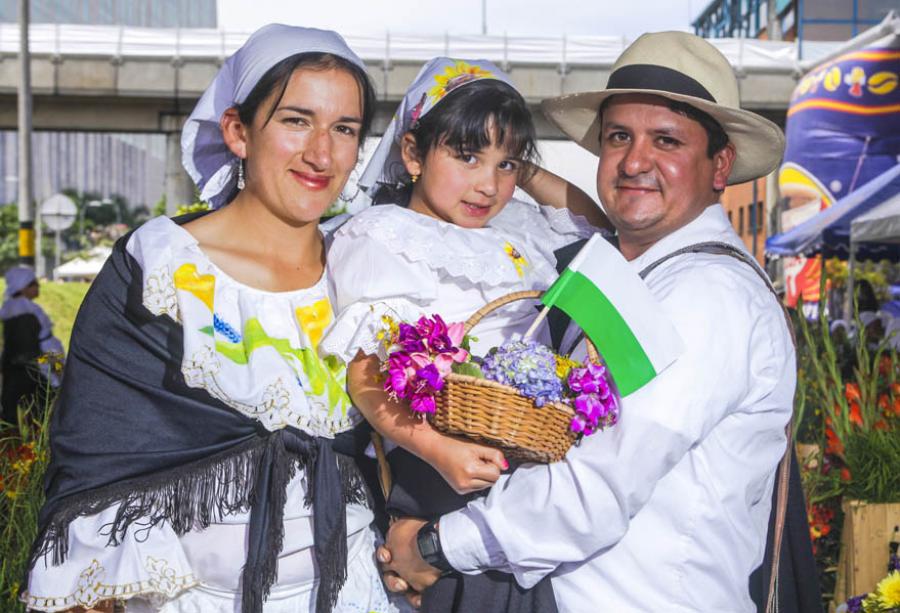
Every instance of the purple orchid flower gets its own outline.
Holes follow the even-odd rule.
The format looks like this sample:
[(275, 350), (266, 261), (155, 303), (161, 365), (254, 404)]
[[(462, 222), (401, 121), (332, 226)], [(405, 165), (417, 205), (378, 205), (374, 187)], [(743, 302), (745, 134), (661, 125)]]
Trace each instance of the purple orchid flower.
[(432, 363), (416, 371), (416, 375), (430, 387), (434, 391), (438, 391), (443, 388), (444, 382), (441, 374), (435, 364)]
[(415, 394), (410, 401), (410, 407), (412, 411), (419, 413), (434, 414), (436, 407), (434, 396), (429, 394)]

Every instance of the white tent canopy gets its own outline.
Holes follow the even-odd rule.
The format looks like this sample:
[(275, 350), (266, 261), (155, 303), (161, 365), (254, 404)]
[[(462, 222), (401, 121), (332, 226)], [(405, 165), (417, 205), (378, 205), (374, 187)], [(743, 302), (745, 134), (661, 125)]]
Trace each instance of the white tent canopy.
[(851, 224), (851, 242), (867, 242), (900, 243), (900, 192), (868, 212), (853, 220)]
[(86, 281), (90, 281), (94, 279), (100, 271), (107, 258), (111, 255), (112, 249), (108, 247), (97, 246), (90, 250), (86, 258), (78, 257), (54, 269), (53, 276), (54, 280), (72, 281), (77, 280)]

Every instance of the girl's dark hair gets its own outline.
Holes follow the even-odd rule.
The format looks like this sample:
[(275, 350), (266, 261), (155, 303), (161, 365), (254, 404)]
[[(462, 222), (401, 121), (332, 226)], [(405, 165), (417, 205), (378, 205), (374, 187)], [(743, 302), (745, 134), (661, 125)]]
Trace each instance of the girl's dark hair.
[(284, 94), (291, 76), (298, 69), (320, 70), (343, 69), (350, 73), (356, 81), (359, 87), (363, 115), (359, 135), (359, 142), (361, 147), (371, 127), (375, 111), (376, 97), (374, 88), (366, 72), (355, 64), (342, 57), (328, 53), (316, 52), (296, 54), (280, 61), (267, 71), (255, 86), (244, 101), (236, 106), (240, 120), (246, 125), (252, 124), (262, 103), (274, 92), (279, 92), (274, 103), (269, 111), (263, 126), (270, 121)]
[[(506, 148), (511, 157), (526, 162), (537, 163), (538, 156), (535, 130), (531, 114), (524, 99), (514, 88), (502, 81), (494, 79), (482, 79), (457, 88), (449, 93), (433, 108), (411, 127), (410, 132), (415, 138), (417, 152), (422, 160), (433, 149), (439, 146), (447, 146), (462, 154), (468, 152), (477, 152), (492, 144)], [(393, 201), (399, 205), (408, 200), (411, 184), (401, 185), (405, 171), (402, 167), (390, 170), (394, 184), (382, 186), (375, 195), (375, 203)], [(526, 165), (523, 172), (533, 172), (530, 165)]]

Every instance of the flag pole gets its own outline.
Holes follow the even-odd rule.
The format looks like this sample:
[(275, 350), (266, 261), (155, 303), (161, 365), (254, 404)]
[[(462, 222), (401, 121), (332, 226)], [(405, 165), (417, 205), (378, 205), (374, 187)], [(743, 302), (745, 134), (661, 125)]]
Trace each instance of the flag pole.
[(523, 335), (523, 341), (529, 340), (533, 335), (538, 327), (546, 318), (549, 312), (550, 307), (544, 306), (540, 312), (537, 317), (529, 328)]

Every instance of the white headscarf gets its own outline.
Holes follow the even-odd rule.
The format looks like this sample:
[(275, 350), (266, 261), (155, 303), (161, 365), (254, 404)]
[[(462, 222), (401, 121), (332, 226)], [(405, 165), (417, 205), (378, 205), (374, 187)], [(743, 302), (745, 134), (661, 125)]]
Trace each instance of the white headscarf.
[(400, 143), (404, 134), (410, 130), (413, 124), (435, 107), (448, 93), (464, 85), (483, 79), (497, 79), (514, 87), (509, 77), (491, 62), (484, 60), (460, 60), (437, 56), (425, 64), (409, 88), (358, 183), (370, 198), (379, 184), (395, 185), (408, 177), (402, 162)]
[(27, 266), (16, 266), (7, 271), (5, 277), (6, 282), (5, 297), (10, 298), (27, 287), (36, 280), (36, 275), (33, 269)]
[(215, 208), (220, 207), (233, 192), (236, 184), (238, 159), (225, 144), (220, 126), (220, 119), (226, 110), (245, 101), (255, 86), (270, 69), (281, 61), (299, 53), (329, 53), (342, 58), (365, 70), (364, 63), (347, 45), (341, 36), (332, 31), (275, 24), (270, 24), (258, 30), (250, 36), (243, 46), (227, 59), (187, 120), (182, 132), (182, 161), (186, 170), (201, 190), (200, 199), (209, 203)]

